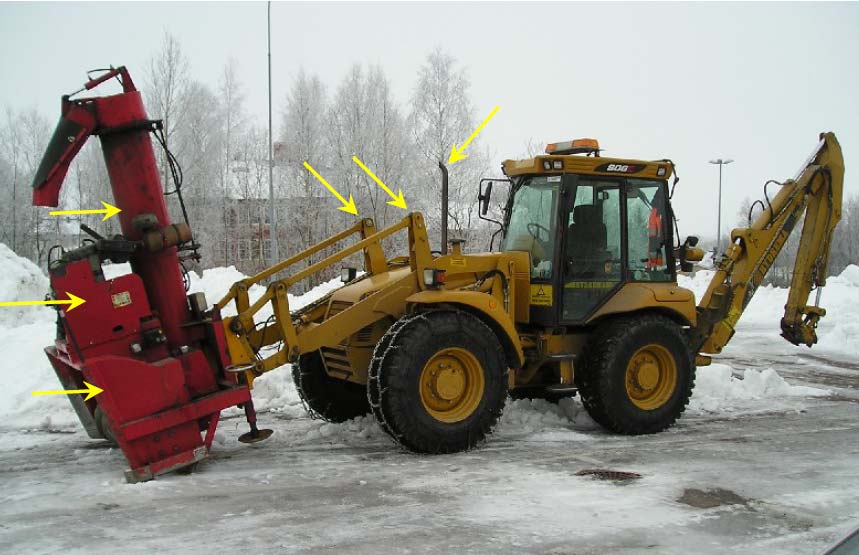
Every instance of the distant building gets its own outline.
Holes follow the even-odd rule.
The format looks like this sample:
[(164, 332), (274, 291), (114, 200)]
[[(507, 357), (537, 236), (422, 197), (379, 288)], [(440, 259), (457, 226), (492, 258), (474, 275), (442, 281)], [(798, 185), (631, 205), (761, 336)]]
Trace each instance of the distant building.
[[(215, 217), (223, 218), (227, 232), (224, 236), (199, 238), (204, 244), (202, 267), (233, 265), (244, 274), (254, 274), (269, 266), (271, 255), (271, 232), (268, 191), (268, 174), (266, 164), (254, 164), (249, 168), (245, 162), (236, 161), (230, 173), (231, 180), (229, 184), (230, 198), (213, 200), (218, 206), (209, 211)], [(300, 246), (297, 228), (308, 224), (308, 209), (318, 205), (324, 198), (325, 191), (320, 187), (319, 194), (311, 196), (292, 193), (284, 184), (280, 168), (275, 167), (276, 194), (287, 190), (286, 198), (274, 198), (278, 235), (279, 252), (283, 256)]]

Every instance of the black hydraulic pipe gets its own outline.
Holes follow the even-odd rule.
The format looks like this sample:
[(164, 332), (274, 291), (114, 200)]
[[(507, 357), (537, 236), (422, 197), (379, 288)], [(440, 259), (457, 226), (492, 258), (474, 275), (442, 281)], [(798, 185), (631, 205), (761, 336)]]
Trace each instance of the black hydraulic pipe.
[(448, 251), (448, 175), (448, 171), (445, 165), (440, 160), (438, 165), (442, 173), (442, 187), (441, 226), (441, 247), (440, 251), (442, 255), (446, 255)]

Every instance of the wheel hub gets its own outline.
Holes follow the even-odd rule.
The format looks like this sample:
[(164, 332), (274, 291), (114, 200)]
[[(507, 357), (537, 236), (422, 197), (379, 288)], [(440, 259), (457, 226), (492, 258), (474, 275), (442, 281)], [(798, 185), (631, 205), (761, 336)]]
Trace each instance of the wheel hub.
[(677, 382), (677, 367), (673, 356), (663, 345), (652, 344), (644, 347), (635, 352), (629, 361), (626, 373), (626, 388), (629, 399), (637, 407), (644, 410), (654, 410), (666, 404), (675, 391)]
[(447, 348), (438, 352), (429, 359), (422, 370), (419, 384), (421, 400), (428, 413), (437, 420), (448, 423), (458, 422), (467, 418), (475, 411), (483, 396), (484, 384), (483, 370), (479, 362), (473, 354), (463, 348)]
[(437, 364), (437, 368), (431, 374), (430, 384), (434, 395), (446, 401), (452, 401), (462, 395), (466, 388), (465, 375), (462, 366), (455, 361), (448, 358), (447, 360), (441, 361)]
[(635, 380), (640, 388), (644, 390), (648, 390), (652, 389), (657, 385), (659, 378), (659, 366), (651, 361), (647, 361), (639, 367), (635, 375)]

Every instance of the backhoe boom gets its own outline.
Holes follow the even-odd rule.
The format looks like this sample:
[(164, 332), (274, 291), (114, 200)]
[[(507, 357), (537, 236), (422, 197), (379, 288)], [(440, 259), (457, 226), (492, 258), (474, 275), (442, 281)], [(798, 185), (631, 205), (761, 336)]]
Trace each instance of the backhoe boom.
[[(775, 197), (764, 206), (761, 213), (748, 228), (735, 228), (731, 234), (731, 244), (719, 261), (716, 273), (698, 307), (698, 326), (692, 330), (692, 346), (700, 353), (719, 353), (732, 337), (737, 322), (785, 244), (799, 219), (805, 214), (800, 242), (784, 316), (781, 321), (782, 336), (795, 345), (804, 344), (811, 346), (817, 342), (815, 327), (826, 311), (818, 306), (821, 288), (826, 283), (826, 271), (833, 233), (841, 214), (844, 165), (840, 147), (834, 133), (821, 133), (818, 146), (794, 178), (783, 183)], [(806, 305), (812, 288), (818, 288), (814, 306)]]

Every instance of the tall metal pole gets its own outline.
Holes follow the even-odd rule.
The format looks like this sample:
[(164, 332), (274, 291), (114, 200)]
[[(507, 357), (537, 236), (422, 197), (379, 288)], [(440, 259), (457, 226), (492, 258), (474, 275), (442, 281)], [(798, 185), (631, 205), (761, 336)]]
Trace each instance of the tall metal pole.
[(269, 157), (268, 161), (269, 165), (269, 218), (270, 222), (269, 226), (270, 252), (270, 264), (274, 265), (279, 259), (278, 251), (277, 228), (274, 191), (273, 182), (273, 148), (272, 125), (272, 84), (271, 61), (271, 3), (270, 0), (267, 4), (268, 51), (268, 143)]
[(716, 244), (714, 258), (721, 250), (720, 239), (721, 241), (721, 210), (722, 202), (721, 204), (722, 188), (722, 166), (732, 163), (733, 159), (722, 159), (721, 158), (714, 160), (710, 160), (709, 163), (719, 165), (719, 174), (718, 197), (717, 223)]
[(722, 202), (721, 204), (722, 188), (722, 168), (723, 164), (719, 163), (719, 174), (718, 197), (717, 224), (717, 231), (716, 240), (717, 253), (721, 251), (720, 247), (721, 233), (721, 210)]

